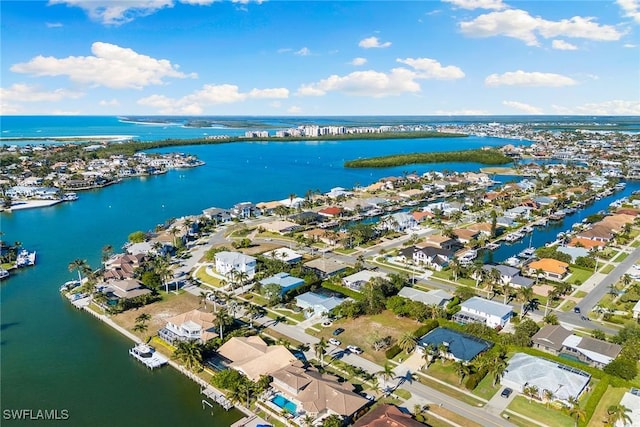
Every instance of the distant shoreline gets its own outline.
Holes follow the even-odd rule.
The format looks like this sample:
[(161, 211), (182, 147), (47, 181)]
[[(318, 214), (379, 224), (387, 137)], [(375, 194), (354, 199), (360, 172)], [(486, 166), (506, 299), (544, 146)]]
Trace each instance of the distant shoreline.
[(409, 165), (414, 164), (437, 163), (462, 162), (471, 163), (477, 163), (491, 165), (498, 165), (512, 163), (513, 159), (505, 155), (501, 152), (495, 149), (476, 149), (474, 150), (468, 150), (441, 152), (415, 153), (384, 156), (358, 159), (345, 162), (344, 166), (347, 168), (380, 168)]

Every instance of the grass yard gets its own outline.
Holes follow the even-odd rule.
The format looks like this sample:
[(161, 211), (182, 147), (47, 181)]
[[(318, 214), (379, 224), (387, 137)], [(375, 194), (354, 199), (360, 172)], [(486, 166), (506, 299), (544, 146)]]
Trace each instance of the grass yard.
[(587, 292), (581, 291), (577, 291), (573, 296), (577, 298), (584, 298), (587, 294)]
[(364, 350), (364, 354), (360, 355), (383, 366), (386, 361), (384, 350), (376, 351), (372, 350), (372, 343), (378, 339), (390, 336), (397, 340), (403, 333), (415, 330), (422, 324), (414, 320), (402, 317), (395, 316), (392, 312), (386, 310), (379, 314), (371, 316), (362, 316), (355, 319), (342, 319), (333, 322), (332, 327), (324, 328), (319, 332), (314, 333), (313, 335), (327, 339), (332, 337), (332, 333), (336, 328), (340, 327), (346, 330), (337, 337), (345, 345), (355, 345)]
[(566, 300), (566, 301), (562, 306), (561, 310), (565, 312), (571, 311), (576, 305), (576, 304), (574, 301), (570, 300)]
[(206, 273), (206, 266), (202, 265), (204, 266), (199, 267), (196, 273), (196, 278), (205, 284), (213, 287), (220, 288), (222, 287), (222, 282), (221, 280)]
[(475, 395), (479, 397), (484, 399), (489, 400), (500, 390), (500, 385), (493, 387), (493, 378), (491, 374), (487, 374), (480, 382), (477, 386), (472, 392)]
[(635, 248), (640, 247), (640, 241), (635, 241), (631, 243), (631, 247)]
[(607, 390), (604, 394), (599, 403), (588, 425), (589, 426), (598, 427), (602, 426), (607, 419), (607, 409), (609, 406), (618, 404), (627, 390), (627, 388), (616, 388), (609, 386)]
[(569, 267), (572, 274), (567, 280), (568, 282), (573, 284), (577, 283), (581, 284), (585, 282), (593, 273), (593, 271), (574, 266)]
[(605, 274), (609, 274), (615, 267), (616, 266), (610, 264), (608, 265), (607, 265), (599, 271), (600, 273)]
[(625, 252), (621, 252), (614, 260), (614, 262), (621, 262), (627, 258), (629, 254)]
[(441, 360), (441, 359), (433, 362), (425, 372), (426, 373), (449, 384), (455, 385), (460, 387), (464, 387), (460, 384), (460, 380), (458, 376), (455, 372), (454, 364), (450, 361), (445, 361), (444, 365)]
[(516, 396), (506, 409), (541, 422), (546, 425), (556, 427), (574, 427), (574, 420), (565, 413), (558, 409), (554, 409), (553, 407), (547, 408), (547, 405), (534, 401), (530, 401), (526, 398), (522, 396)]
[(445, 419), (450, 421), (456, 425), (467, 427), (482, 427), (484, 424), (477, 423), (462, 416), (453, 411), (446, 408), (435, 405), (431, 405), (429, 409), (425, 414), (428, 424), (435, 426), (435, 421), (441, 421), (434, 417), (429, 417), (429, 413), (431, 412), (440, 416)]
[(424, 377), (423, 375), (419, 375), (418, 378), (419, 382), (429, 387), (439, 391), (457, 400), (459, 400), (473, 406), (482, 406), (486, 403), (478, 399), (461, 391), (453, 384), (457, 384), (457, 382), (452, 383), (450, 386), (441, 384), (441, 383), (430, 378)]

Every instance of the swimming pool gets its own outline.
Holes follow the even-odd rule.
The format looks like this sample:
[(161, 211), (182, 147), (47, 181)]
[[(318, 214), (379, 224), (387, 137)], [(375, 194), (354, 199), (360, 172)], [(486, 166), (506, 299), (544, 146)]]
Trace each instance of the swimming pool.
[(279, 407), (294, 415), (297, 413), (297, 405), (287, 399), (283, 396), (279, 394), (278, 394), (270, 401)]

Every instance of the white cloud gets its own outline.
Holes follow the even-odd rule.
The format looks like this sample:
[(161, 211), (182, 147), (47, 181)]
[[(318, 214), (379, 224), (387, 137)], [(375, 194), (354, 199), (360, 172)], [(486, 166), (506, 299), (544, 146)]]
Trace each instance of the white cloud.
[(66, 58), (59, 58), (38, 56), (25, 63), (19, 63), (12, 66), (10, 71), (38, 76), (67, 76), (74, 81), (87, 84), (103, 86), (116, 89), (133, 88), (139, 89), (149, 85), (156, 85), (163, 84), (163, 79), (167, 77), (180, 78), (194, 77), (198, 76), (194, 73), (188, 75), (178, 70), (179, 66), (165, 59), (156, 59), (149, 56), (140, 54), (130, 49), (107, 43), (97, 42), (92, 44), (91, 50), (94, 56), (70, 56)]
[(463, 34), (472, 37), (489, 37), (501, 35), (518, 39), (524, 41), (527, 45), (538, 46), (538, 35), (548, 39), (561, 36), (601, 41), (608, 41), (619, 40), (622, 35), (615, 27), (608, 25), (600, 25), (591, 17), (582, 17), (576, 16), (569, 19), (563, 19), (559, 21), (551, 21), (538, 17), (533, 17), (523, 10), (515, 9), (489, 13), (481, 15), (470, 21), (461, 22), (459, 26)]
[(625, 14), (624, 16), (632, 18), (636, 23), (640, 23), (640, 0), (617, 0), (617, 4), (621, 7)]
[(63, 27), (63, 24), (59, 22), (56, 22), (52, 23), (48, 22), (45, 24), (47, 28), (59, 28)]
[(555, 105), (552, 106), (558, 114), (575, 115), (640, 115), (640, 101), (613, 100), (596, 103), (589, 103), (579, 106), (573, 107), (567, 107)]
[(462, 78), (466, 75), (459, 67), (453, 66), (448, 66), (444, 67), (436, 60), (428, 58), (408, 58), (404, 59), (398, 59), (396, 61), (410, 66), (416, 70), (419, 78), (423, 78), (428, 79), (432, 78), (437, 79), (458, 79)]
[(366, 49), (373, 48), (385, 48), (389, 47), (393, 43), (386, 41), (388, 42), (381, 43), (378, 37), (373, 36), (364, 39), (359, 42), (358, 46), (359, 46)]
[(485, 80), (485, 86), (531, 86), (558, 87), (569, 86), (577, 84), (575, 80), (569, 77), (560, 74), (536, 72), (527, 72), (520, 70), (513, 72), (507, 72), (503, 74), (490, 74)]
[(528, 114), (534, 114), (536, 115), (543, 114), (543, 112), (540, 108), (524, 103), (516, 101), (503, 101), (503, 105), (510, 107)]
[(562, 40), (557, 39), (552, 41), (552, 47), (553, 49), (562, 50), (578, 50), (577, 46), (574, 45), (563, 40)]
[(240, 92), (238, 86), (229, 84), (215, 85), (208, 84), (203, 86), (201, 89), (194, 92), (181, 98), (176, 99), (167, 97), (163, 95), (152, 95), (138, 100), (137, 104), (152, 107), (159, 109), (162, 114), (202, 114), (205, 106), (235, 103), (244, 101), (248, 99), (284, 99), (289, 97), (289, 90), (285, 88), (277, 88), (257, 89), (255, 88), (248, 92)]
[(379, 72), (371, 70), (367, 71), (357, 71), (344, 76), (333, 75), (318, 82), (301, 86), (296, 94), (300, 95), (311, 96), (319, 96), (324, 95), (328, 92), (341, 92), (349, 95), (362, 96), (381, 97), (397, 95), (404, 93), (415, 93), (420, 91), (420, 85), (415, 81), (416, 73), (404, 68), (396, 68), (387, 73)]
[(302, 111), (301, 107), (297, 106), (292, 106), (286, 110), (288, 111), (286, 112), (293, 114), (297, 114), (302, 112)]
[(304, 47), (299, 50), (293, 53), (296, 55), (303, 56), (307, 56), (311, 55), (311, 50), (306, 47)]
[(119, 106), (120, 104), (118, 100), (114, 98), (110, 100), (103, 100), (99, 101), (99, 105), (102, 106)]
[(501, 0), (441, 0), (446, 3), (451, 3), (455, 7), (469, 10), (480, 9), (489, 9), (498, 10), (503, 9), (507, 7)]
[(360, 66), (364, 65), (367, 61), (367, 59), (362, 57), (356, 57), (349, 63), (352, 65), (356, 66)]
[(444, 110), (438, 110), (433, 114), (437, 115), (458, 116), (476, 116), (489, 115), (490, 113), (485, 110), (464, 109), (460, 110), (450, 110), (452, 111)]
[(23, 109), (19, 106), (10, 104), (3, 101), (0, 101), (0, 115), (12, 115), (19, 114), (23, 113)]
[(14, 84), (8, 88), (0, 88), (0, 98), (4, 101), (33, 102), (53, 102), (65, 99), (76, 99), (84, 96), (85, 93), (69, 91), (65, 89), (58, 89), (51, 91), (41, 90), (35, 86), (24, 84)]
[(637, 46), (637, 45), (629, 43), (625, 44), (624, 43), (623, 47), (628, 48), (636, 48)]

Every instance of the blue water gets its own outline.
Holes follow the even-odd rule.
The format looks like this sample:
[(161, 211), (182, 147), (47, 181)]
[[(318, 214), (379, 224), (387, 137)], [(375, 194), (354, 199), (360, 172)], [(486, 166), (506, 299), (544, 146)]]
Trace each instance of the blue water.
[(283, 409), (284, 409), (290, 413), (295, 415), (297, 411), (297, 407), (296, 404), (290, 401), (283, 396), (279, 394), (278, 394), (270, 401), (272, 402), (279, 407)]
[[(86, 259), (94, 268), (99, 265), (101, 248), (108, 243), (118, 249), (132, 231), (150, 229), (169, 218), (198, 213), (211, 206), (228, 207), (240, 201), (261, 201), (288, 198), (292, 192), (302, 196), (309, 189), (326, 191), (335, 186), (352, 187), (357, 183), (365, 185), (385, 176), (398, 175), (405, 171), (452, 170), (478, 170), (479, 164), (420, 165), (385, 169), (346, 169), (341, 166), (347, 159), (405, 152), (445, 150), (501, 145), (512, 141), (470, 137), (451, 139), (298, 142), (240, 143), (206, 146), (179, 147), (180, 151), (196, 154), (206, 162), (205, 166), (147, 178), (135, 178), (103, 189), (79, 193), (79, 201), (46, 208), (0, 214), (0, 227), (7, 242), (21, 241), (26, 248), (38, 251), (38, 266), (21, 271), (0, 284), (1, 317), (0, 332), (0, 392), (2, 409), (69, 409), (72, 425), (108, 426), (113, 425), (202, 425), (227, 426), (239, 418), (238, 412), (226, 413), (218, 408), (212, 413), (202, 409), (197, 385), (169, 368), (150, 372), (126, 354), (131, 343), (121, 335), (85, 313), (76, 310), (58, 294), (59, 285), (76, 277), (67, 267), (76, 258)], [(1, 117), (2, 136), (113, 135), (143, 135), (150, 140), (208, 132), (232, 132), (228, 129), (186, 129), (179, 126), (163, 126), (123, 123), (112, 117)], [(600, 202), (596, 211), (609, 205), (606, 199)], [(273, 123), (283, 119), (267, 118), (263, 123)], [(625, 193), (637, 188), (630, 182)], [(16, 425), (31, 424), (11, 422)]]

